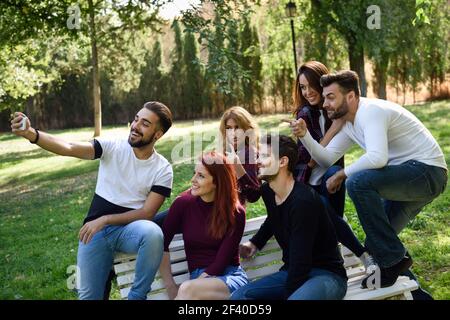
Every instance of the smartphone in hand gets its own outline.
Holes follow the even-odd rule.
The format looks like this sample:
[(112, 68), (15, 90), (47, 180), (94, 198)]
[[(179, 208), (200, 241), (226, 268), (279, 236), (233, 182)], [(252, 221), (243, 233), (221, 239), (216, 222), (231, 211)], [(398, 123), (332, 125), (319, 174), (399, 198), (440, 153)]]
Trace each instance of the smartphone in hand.
[(20, 129), (20, 130), (24, 130), (26, 129), (27, 117), (24, 116), (21, 121), (20, 124), (21, 124)]

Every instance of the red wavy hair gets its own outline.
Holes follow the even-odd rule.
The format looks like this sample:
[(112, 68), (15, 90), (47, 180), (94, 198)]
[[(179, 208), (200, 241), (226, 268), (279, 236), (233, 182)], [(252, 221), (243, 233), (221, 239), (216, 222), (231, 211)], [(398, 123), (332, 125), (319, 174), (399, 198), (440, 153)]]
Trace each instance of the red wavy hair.
[(212, 151), (202, 155), (201, 159), (202, 163), (213, 178), (213, 182), (216, 186), (212, 215), (210, 216), (208, 232), (213, 238), (218, 239), (222, 238), (226, 233), (234, 228), (235, 224), (235, 213), (239, 204), (237, 181), (236, 174), (233, 165), (227, 163), (226, 157), (222, 154)]

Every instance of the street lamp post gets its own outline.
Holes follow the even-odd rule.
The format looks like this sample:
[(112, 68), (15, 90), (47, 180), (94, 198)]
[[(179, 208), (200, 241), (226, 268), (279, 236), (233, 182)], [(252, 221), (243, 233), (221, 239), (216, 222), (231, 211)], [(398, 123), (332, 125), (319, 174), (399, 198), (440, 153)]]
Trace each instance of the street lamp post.
[(296, 75), (298, 70), (297, 63), (296, 49), (295, 42), (295, 38), (294, 23), (293, 18), (295, 17), (296, 13), (296, 7), (295, 3), (290, 0), (286, 5), (285, 8), (286, 14), (290, 19), (292, 38), (293, 49), (295, 68), (295, 77)]

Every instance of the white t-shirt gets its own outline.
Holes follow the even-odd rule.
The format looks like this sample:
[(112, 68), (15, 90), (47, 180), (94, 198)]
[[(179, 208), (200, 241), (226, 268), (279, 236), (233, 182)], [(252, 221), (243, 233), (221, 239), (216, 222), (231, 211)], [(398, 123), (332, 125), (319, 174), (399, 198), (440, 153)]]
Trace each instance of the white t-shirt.
[(100, 160), (97, 183), (95, 191), (97, 195), (118, 206), (135, 209), (142, 208), (150, 192), (153, 191), (168, 197), (172, 188), (173, 176), (173, 172), (172, 167), (168, 160), (154, 150), (149, 159), (141, 160), (137, 158), (127, 140), (109, 140), (108, 139), (96, 139), (100, 144), (103, 150)]
[(325, 149), (312, 138), (309, 132), (300, 140), (312, 157), (320, 166), (329, 167), (339, 159), (355, 142), (367, 152), (353, 163), (345, 168), (345, 174), (349, 176), (362, 170), (379, 168), (389, 165), (398, 165), (410, 160), (415, 160), (426, 164), (443, 168), (447, 168), (443, 152), (434, 138), (425, 126), (409, 111), (397, 104), (385, 100), (364, 98), (360, 98), (358, 109), (353, 124), (347, 121), (340, 132), (332, 139)]
[(322, 134), (323, 137), (325, 134), (325, 123), (326, 121), (324, 115), (324, 113), (325, 111), (321, 109), (318, 111), (320, 112), (319, 123)]

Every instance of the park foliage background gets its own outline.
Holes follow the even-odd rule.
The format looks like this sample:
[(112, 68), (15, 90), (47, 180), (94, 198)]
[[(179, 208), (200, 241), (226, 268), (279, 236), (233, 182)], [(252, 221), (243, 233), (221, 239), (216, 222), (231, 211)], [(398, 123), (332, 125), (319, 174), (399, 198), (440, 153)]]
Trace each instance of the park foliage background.
[(162, 6), (175, 0), (142, 0), (138, 1), (108, 0), (45, 0), (39, 1), (9, 0), (0, 3), (0, 131), (9, 131), (8, 118), (11, 111), (26, 111), (41, 129), (60, 129), (95, 125), (95, 135), (101, 134), (101, 125), (125, 124), (133, 118), (135, 110), (149, 99), (162, 101), (171, 107), (176, 119), (213, 118), (218, 116), (227, 108), (239, 103), (253, 113), (287, 112), (292, 106), (291, 93), (294, 77), (291, 19), (298, 64), (311, 59), (322, 61), (332, 71), (349, 67), (359, 73), (363, 95), (385, 98), (404, 104), (431, 99), (450, 97), (448, 81), (449, 61), (448, 47), (450, 20), (448, 1), (441, 0), (295, 0), (296, 12), (292, 19), (286, 17), (287, 0), (190, 0), (196, 8), (169, 20), (158, 14)]

